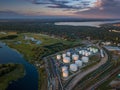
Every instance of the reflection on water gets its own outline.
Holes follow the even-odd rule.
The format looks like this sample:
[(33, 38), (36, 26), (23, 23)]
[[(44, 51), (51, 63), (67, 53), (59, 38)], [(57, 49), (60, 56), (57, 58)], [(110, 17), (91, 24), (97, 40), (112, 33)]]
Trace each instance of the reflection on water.
[(17, 52), (14, 50), (6, 46), (2, 43), (0, 41), (0, 46), (2, 46), (2, 48), (0, 48), (0, 63), (19, 63), (23, 64), (25, 68), (26, 74), (23, 78), (19, 79), (18, 80), (13, 82), (8, 86), (7, 90), (38, 90), (38, 73), (35, 67), (29, 63), (27, 62), (26, 61), (22, 56), (22, 55)]

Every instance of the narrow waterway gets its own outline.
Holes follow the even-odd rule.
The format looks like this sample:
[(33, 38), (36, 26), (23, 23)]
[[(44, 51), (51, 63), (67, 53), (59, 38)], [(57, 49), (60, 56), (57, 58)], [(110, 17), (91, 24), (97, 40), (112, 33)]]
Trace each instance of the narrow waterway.
[(10, 83), (7, 89), (8, 90), (38, 90), (38, 74), (37, 70), (33, 65), (29, 63), (23, 58), (21, 54), (20, 54), (16, 51), (12, 49), (0, 42), (0, 46), (2, 46), (2, 48), (0, 48), (0, 64), (11, 63), (19, 63), (24, 65), (26, 74), (25, 75), (23, 78), (19, 79), (16, 81), (12, 81), (12, 83)]

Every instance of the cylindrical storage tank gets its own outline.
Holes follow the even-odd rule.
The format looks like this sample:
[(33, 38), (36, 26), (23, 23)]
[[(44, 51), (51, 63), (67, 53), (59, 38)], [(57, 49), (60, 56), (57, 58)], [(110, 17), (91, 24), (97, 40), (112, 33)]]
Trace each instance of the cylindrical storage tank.
[(62, 54), (63, 59), (65, 56), (66, 58), (66, 54)]
[(98, 52), (98, 49), (96, 49), (96, 52)]
[(58, 61), (59, 60), (61, 59), (61, 55), (57, 55), (56, 57)]
[(64, 63), (70, 63), (70, 57), (64, 57), (63, 60)]
[(62, 71), (62, 75), (64, 78), (68, 77), (69, 74), (67, 70), (63, 72)]
[(78, 60), (79, 59), (79, 55), (75, 54), (73, 54), (72, 57), (73, 60)]
[(90, 51), (93, 52), (93, 48), (90, 47)]
[(90, 49), (91, 48), (87, 48), (88, 52)]
[(78, 69), (76, 64), (70, 64), (70, 70), (73, 71), (77, 71), (77, 69)]
[(91, 52), (88, 52), (88, 55), (91, 55)]
[(93, 49), (93, 53), (96, 53), (96, 51), (97, 50)]
[(68, 57), (69, 56), (71, 55), (71, 52), (68, 52), (66, 53)]
[(89, 53), (87, 52), (85, 52), (85, 56), (89, 56)]
[(80, 67), (82, 66), (82, 61), (81, 60), (77, 60), (76, 62), (75, 60), (75, 64)]
[(88, 63), (89, 58), (85, 56), (84, 56), (80, 59), (82, 59), (82, 62), (87, 63)]
[(81, 50), (82, 55), (85, 55), (85, 50)]
[(98, 49), (95, 49), (94, 52), (97, 53), (98, 51)]
[(62, 72), (68, 70), (68, 67), (67, 66), (63, 66), (62, 68)]
[(79, 54), (82, 54), (82, 51), (80, 49)]

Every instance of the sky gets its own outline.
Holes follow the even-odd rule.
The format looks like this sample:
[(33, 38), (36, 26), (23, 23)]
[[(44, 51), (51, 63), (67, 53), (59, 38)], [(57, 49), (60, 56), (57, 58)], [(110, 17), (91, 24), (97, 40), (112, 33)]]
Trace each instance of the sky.
[(64, 18), (110, 18), (115, 19), (120, 18), (120, 10), (119, 12), (120, 6), (120, 0), (0, 0), (0, 18), (61, 18), (59, 17)]

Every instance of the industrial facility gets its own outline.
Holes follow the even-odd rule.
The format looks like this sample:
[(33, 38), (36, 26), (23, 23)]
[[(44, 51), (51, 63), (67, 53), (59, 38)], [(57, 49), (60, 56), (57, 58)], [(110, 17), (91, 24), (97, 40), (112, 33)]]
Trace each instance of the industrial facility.
[(73, 49), (71, 49), (55, 54), (54, 58), (55, 62), (57, 62), (59, 70), (58, 68), (59, 72), (60, 70), (61, 76), (64, 80), (65, 79), (81, 70), (84, 66), (85, 67), (90, 63), (89, 58), (89, 57), (94, 55), (99, 52), (99, 49), (95, 47), (91, 46), (92, 47), (77, 47)]

